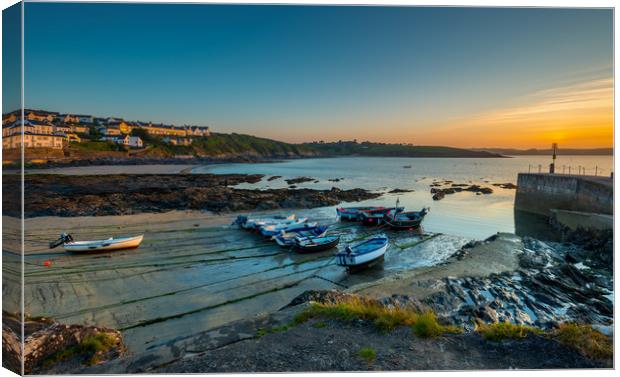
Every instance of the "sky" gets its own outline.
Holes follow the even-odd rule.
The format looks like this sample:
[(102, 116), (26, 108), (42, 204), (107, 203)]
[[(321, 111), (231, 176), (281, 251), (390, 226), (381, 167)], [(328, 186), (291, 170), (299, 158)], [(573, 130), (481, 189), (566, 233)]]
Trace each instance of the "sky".
[(212, 131), (244, 133), (292, 142), (350, 140), (472, 147), (546, 148), (554, 141), (564, 148), (609, 147), (613, 144), (613, 12), (609, 9), (473, 8), (204, 5), (203, 5), (25, 3), (25, 106), (56, 111), (120, 117), (124, 119), (210, 126)]

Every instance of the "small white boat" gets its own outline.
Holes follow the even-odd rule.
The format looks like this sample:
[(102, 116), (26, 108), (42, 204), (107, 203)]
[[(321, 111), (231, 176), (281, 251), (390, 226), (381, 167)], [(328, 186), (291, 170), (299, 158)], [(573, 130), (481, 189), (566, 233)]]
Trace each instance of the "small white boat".
[(292, 221), (287, 221), (269, 225), (262, 226), (260, 229), (261, 234), (265, 236), (270, 237), (283, 233), (290, 232), (300, 229), (317, 226), (317, 222), (307, 223), (308, 218), (302, 218)]
[(349, 246), (343, 251), (336, 254), (336, 261), (338, 265), (353, 269), (360, 267), (364, 267), (369, 265), (375, 261), (381, 259), (387, 250), (389, 244), (387, 235), (379, 235), (368, 239), (354, 246)]
[(297, 215), (293, 214), (292, 215), (286, 216), (259, 217), (255, 218), (249, 218), (246, 216), (238, 216), (234, 223), (245, 229), (252, 230), (258, 229), (262, 226), (275, 224), (286, 221), (295, 221)]
[(63, 244), (64, 249), (68, 251), (75, 252), (98, 251), (107, 251), (124, 249), (137, 248), (141, 243), (143, 239), (143, 235), (133, 237), (115, 238), (110, 237), (110, 239), (90, 241), (70, 241)]

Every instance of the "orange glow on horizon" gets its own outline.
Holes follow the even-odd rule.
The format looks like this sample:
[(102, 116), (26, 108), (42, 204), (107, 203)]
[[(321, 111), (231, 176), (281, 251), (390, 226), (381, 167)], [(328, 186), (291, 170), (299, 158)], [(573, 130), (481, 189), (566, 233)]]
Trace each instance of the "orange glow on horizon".
[[(288, 130), (270, 136), (295, 142), (352, 140), (394, 143), (411, 143), (415, 145), (436, 145), (466, 148), (484, 148), (547, 149), (554, 141), (564, 148), (613, 148), (614, 121), (613, 78), (603, 78), (542, 90), (520, 99), (521, 104), (476, 114), (434, 121), (413, 120), (407, 123), (405, 114), (397, 114), (393, 119), (367, 120), (348, 120), (340, 122), (327, 121), (321, 125), (321, 137), (317, 138), (315, 125), (300, 125), (289, 132)], [(333, 123), (334, 128), (326, 126)]]

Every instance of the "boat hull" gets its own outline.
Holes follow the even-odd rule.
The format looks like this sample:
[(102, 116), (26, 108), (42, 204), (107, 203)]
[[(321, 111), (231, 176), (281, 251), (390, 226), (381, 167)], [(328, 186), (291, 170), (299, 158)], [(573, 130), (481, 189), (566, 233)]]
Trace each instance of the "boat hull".
[(355, 207), (351, 208), (336, 208), (337, 214), (341, 220), (346, 221), (360, 221), (360, 214), (364, 212), (370, 211), (379, 210), (383, 209), (385, 207)]
[(347, 249), (336, 254), (336, 264), (347, 268), (349, 271), (366, 267), (374, 263), (378, 260), (382, 259), (387, 250), (389, 245), (389, 241), (387, 237), (383, 235), (379, 236), (373, 237), (354, 246), (347, 247)]
[(297, 253), (305, 254), (319, 252), (331, 249), (337, 246), (339, 242), (340, 238), (338, 237), (333, 240), (334, 241), (318, 244), (313, 244), (297, 245), (295, 249)]
[(358, 221), (359, 219), (359, 214), (354, 212), (342, 212), (338, 213), (340, 220), (345, 221)]
[(393, 229), (400, 230), (412, 229), (419, 228), (427, 213), (428, 213), (426, 209), (421, 210), (423, 211), (415, 212), (389, 213), (384, 218), (385, 223)]
[(143, 235), (140, 236), (117, 239), (113, 239), (94, 241), (81, 241), (68, 243), (63, 246), (66, 251), (73, 252), (90, 252), (109, 251), (130, 249), (139, 247), (143, 239)]
[(298, 232), (296, 231), (282, 234), (273, 237), (277, 244), (282, 247), (288, 247), (296, 245), (298, 239), (302, 240), (311, 237), (323, 237), (326, 235), (328, 227), (323, 226), (321, 227), (317, 227), (311, 230)]
[(238, 224), (241, 228), (248, 230), (256, 230), (262, 226), (275, 224), (283, 222), (293, 222), (296, 218), (295, 214), (291, 214), (293, 215), (285, 216), (262, 217), (256, 218), (247, 218), (247, 216), (238, 216), (237, 220), (234, 223)]
[(352, 266), (346, 266), (346, 269), (348, 273), (354, 273), (365, 270), (371, 268), (372, 268), (383, 263), (384, 259), (384, 254), (376, 259), (364, 264)]
[(422, 219), (413, 221), (396, 221), (388, 219), (384, 219), (385, 223), (391, 227), (392, 229), (403, 230), (419, 228), (422, 222)]
[(359, 266), (367, 264), (383, 256), (388, 249), (388, 243), (380, 248), (368, 253), (357, 255), (356, 254), (348, 255), (342, 252), (337, 254), (337, 264), (344, 267)]
[(288, 224), (278, 224), (266, 226), (260, 228), (260, 232), (263, 236), (268, 237), (272, 237), (281, 234), (282, 232), (286, 233), (307, 228), (315, 228), (317, 225), (317, 223), (307, 223), (307, 219), (303, 218), (305, 219), (300, 219), (295, 222)]
[(381, 225), (384, 221), (386, 215), (391, 212), (399, 213), (403, 211), (405, 207), (396, 207), (394, 208), (386, 208), (368, 211), (360, 212), (359, 217), (360, 221), (365, 225), (371, 225), (369, 226), (377, 225)]

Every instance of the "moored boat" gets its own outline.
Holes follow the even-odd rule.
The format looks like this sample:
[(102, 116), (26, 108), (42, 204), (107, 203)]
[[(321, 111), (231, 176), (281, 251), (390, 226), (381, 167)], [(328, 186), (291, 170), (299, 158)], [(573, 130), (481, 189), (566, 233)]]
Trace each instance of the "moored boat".
[(111, 237), (105, 240), (83, 241), (71, 241), (63, 243), (63, 248), (68, 251), (73, 252), (86, 252), (107, 251), (136, 248), (139, 247), (143, 239), (143, 235), (138, 235), (140, 236), (117, 238)]
[(293, 221), (297, 218), (295, 214), (292, 214), (288, 216), (279, 215), (260, 217), (255, 217), (251, 218), (245, 215), (239, 215), (233, 223), (233, 225), (237, 225), (244, 229), (253, 230), (258, 229), (259, 227), (285, 221)]
[(394, 207), (390, 208), (382, 208), (366, 211), (360, 212), (359, 218), (362, 223), (366, 225), (380, 225), (383, 221), (384, 217), (391, 211), (398, 213), (404, 211), (404, 207)]
[(394, 229), (407, 229), (416, 228), (420, 226), (424, 218), (428, 212), (428, 208), (424, 208), (420, 211), (414, 211), (402, 212), (398, 213), (394, 211), (388, 212), (384, 219), (385, 223)]
[(326, 234), (328, 227), (327, 225), (323, 226), (318, 226), (295, 230), (290, 232), (283, 232), (279, 235), (273, 237), (277, 244), (283, 247), (288, 247), (296, 245), (296, 239), (298, 238), (302, 239), (308, 237), (322, 237)]
[(344, 266), (350, 271), (361, 268), (367, 267), (382, 259), (388, 247), (389, 243), (388, 237), (385, 235), (376, 235), (356, 245), (349, 246), (343, 251), (336, 254), (336, 259), (337, 265)]
[(373, 210), (381, 209), (386, 208), (381, 206), (371, 206), (369, 207), (350, 207), (346, 208), (342, 207), (336, 209), (338, 217), (342, 220), (349, 221), (360, 221), (360, 213)]
[(306, 237), (302, 239), (298, 238), (296, 241), (295, 250), (299, 253), (310, 253), (328, 250), (337, 246), (340, 240), (340, 236), (325, 236), (321, 237)]
[(308, 218), (302, 218), (292, 221), (285, 221), (278, 223), (266, 225), (260, 227), (260, 232), (263, 236), (270, 237), (277, 235), (283, 232), (289, 232), (308, 227), (317, 227), (317, 222), (307, 223)]

